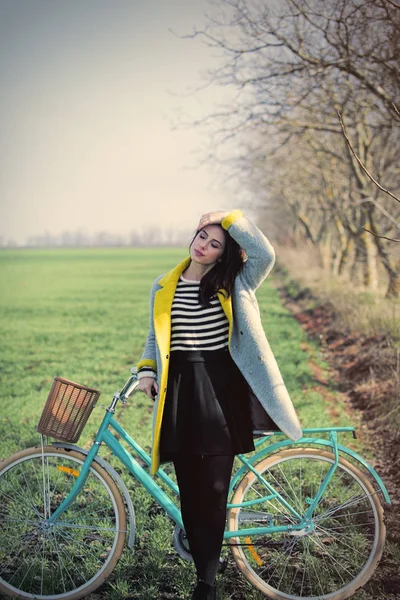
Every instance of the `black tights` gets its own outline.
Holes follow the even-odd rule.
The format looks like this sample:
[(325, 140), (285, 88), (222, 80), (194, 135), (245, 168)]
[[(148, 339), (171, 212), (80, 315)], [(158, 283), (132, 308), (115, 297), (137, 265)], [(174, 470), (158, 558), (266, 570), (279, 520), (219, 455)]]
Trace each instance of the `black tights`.
[(174, 457), (174, 464), (180, 493), (182, 517), (190, 548), (196, 568), (198, 578), (210, 584), (214, 583), (218, 568), (226, 517), (226, 504), (233, 463), (234, 456), (190, 455)]

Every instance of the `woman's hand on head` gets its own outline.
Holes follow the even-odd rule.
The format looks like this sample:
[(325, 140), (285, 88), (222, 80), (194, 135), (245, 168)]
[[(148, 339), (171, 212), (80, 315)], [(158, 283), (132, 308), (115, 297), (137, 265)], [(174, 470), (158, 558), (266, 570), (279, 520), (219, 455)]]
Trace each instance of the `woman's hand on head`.
[(150, 399), (154, 400), (159, 391), (159, 387), (157, 381), (152, 377), (142, 377), (139, 381), (138, 389), (146, 394)]
[(224, 218), (230, 214), (229, 212), (219, 211), (214, 211), (216, 212), (211, 212), (203, 214), (201, 218), (197, 227), (197, 231), (198, 230), (202, 229), (208, 225), (217, 225), (221, 223)]

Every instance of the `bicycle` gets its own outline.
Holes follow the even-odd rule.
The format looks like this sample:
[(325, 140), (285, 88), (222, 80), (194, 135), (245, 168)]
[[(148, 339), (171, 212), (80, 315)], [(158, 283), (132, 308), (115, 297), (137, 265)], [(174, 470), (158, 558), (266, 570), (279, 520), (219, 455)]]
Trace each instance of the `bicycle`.
[[(88, 595), (104, 582), (115, 566), (126, 542), (130, 549), (134, 547), (135, 529), (134, 507), (126, 486), (117, 471), (97, 453), (103, 443), (166, 512), (175, 524), (173, 542), (181, 558), (191, 559), (184, 532), (180, 511), (173, 497), (180, 494), (176, 484), (162, 468), (157, 473), (158, 482), (148, 474), (151, 458), (113, 417), (118, 401), (125, 402), (139, 385), (133, 369), (132, 375), (108, 406), (90, 451), (74, 446), (99, 395), (97, 391), (60, 378), (55, 378), (38, 427), (42, 442), (40, 446), (23, 450), (6, 459), (0, 466), (0, 559), (0, 591), (9, 596), (47, 600), (75, 600)], [(240, 466), (231, 479), (225, 537), (239, 569), (251, 584), (270, 599), (344, 599), (351, 595), (370, 578), (382, 554), (385, 537), (383, 510), (379, 497), (390, 503), (388, 492), (375, 470), (357, 453), (338, 443), (338, 432), (354, 432), (354, 427), (306, 428), (300, 441), (277, 440), (283, 433), (267, 432), (255, 442), (257, 452), (249, 457), (239, 455)], [(45, 445), (44, 434), (58, 439), (50, 445)], [(128, 445), (129, 453), (117, 437)]]

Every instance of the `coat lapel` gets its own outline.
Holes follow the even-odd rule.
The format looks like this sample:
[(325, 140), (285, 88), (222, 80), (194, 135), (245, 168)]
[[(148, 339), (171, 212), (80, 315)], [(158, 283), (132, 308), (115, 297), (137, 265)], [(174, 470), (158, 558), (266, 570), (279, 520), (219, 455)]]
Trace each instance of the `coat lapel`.
[(229, 333), (228, 342), (230, 346), (233, 323), (233, 316), (231, 296), (230, 295), (227, 299), (223, 290), (219, 290), (217, 294), (226, 317), (227, 317), (229, 324)]
[(156, 292), (154, 302), (154, 324), (156, 338), (162, 361), (169, 352), (171, 325), (171, 308), (175, 292), (180, 275), (186, 269), (191, 259), (187, 258), (178, 265), (173, 270), (168, 273), (158, 282), (162, 288)]

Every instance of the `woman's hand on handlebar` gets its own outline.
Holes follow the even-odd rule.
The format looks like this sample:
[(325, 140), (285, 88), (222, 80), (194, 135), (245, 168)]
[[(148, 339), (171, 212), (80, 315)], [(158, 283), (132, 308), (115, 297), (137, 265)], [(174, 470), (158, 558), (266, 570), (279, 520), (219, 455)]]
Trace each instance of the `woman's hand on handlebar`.
[(150, 399), (154, 400), (159, 391), (159, 387), (157, 381), (152, 377), (142, 377), (139, 381), (138, 389), (146, 394)]

